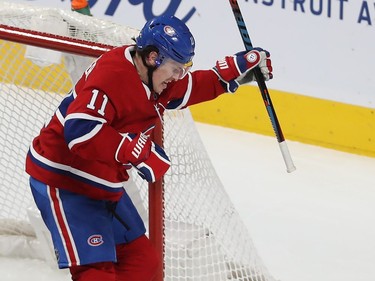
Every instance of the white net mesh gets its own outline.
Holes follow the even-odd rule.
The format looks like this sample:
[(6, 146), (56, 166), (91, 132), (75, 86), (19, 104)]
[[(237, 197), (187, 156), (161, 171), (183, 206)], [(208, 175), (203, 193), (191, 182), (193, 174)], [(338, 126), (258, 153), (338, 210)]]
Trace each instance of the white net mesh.
[[(224, 280), (269, 281), (274, 280), (269, 274), (257, 254), (248, 232), (225, 191), (213, 168), (198, 134), (189, 110), (167, 112), (164, 117), (164, 146), (172, 161), (172, 165), (165, 178), (164, 203), (164, 218), (165, 280)], [(28, 185), (28, 178), (24, 170), (24, 163), (29, 144), (44, 123), (51, 115), (62, 98), (92, 59), (66, 54), (57, 54), (46, 59), (47, 54), (38, 58), (38, 49), (31, 60), (24, 57), (30, 55), (30, 47), (0, 39), (0, 144), (0, 235), (34, 235), (27, 216), (27, 208), (33, 205)], [(30, 28), (51, 33), (59, 29), (59, 34), (111, 45), (119, 45), (131, 43), (131, 38), (137, 34), (137, 30), (68, 11), (53, 9), (29, 7), (0, 1), (0, 24), (10, 25), (22, 28)], [(148, 204), (147, 184), (134, 174), (135, 189), (128, 190), (146, 221)]]

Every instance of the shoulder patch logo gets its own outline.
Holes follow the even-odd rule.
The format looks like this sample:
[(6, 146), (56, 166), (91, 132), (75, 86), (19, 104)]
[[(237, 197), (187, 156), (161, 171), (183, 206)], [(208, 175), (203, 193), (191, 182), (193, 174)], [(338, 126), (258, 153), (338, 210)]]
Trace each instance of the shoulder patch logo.
[(87, 240), (87, 243), (91, 246), (95, 246), (93, 247), (99, 246), (104, 243), (102, 236), (98, 234), (93, 234), (95, 235), (91, 235)]

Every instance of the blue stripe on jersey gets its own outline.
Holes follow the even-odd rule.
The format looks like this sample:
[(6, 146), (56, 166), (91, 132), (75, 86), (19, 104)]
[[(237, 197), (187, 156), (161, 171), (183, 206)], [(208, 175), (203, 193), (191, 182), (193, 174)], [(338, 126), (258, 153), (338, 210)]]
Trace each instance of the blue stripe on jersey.
[[(106, 185), (79, 175), (68, 170), (61, 169), (56, 167), (53, 167), (45, 163), (44, 163), (33, 156), (33, 154), (29, 150), (28, 154), (31, 160), (39, 166), (46, 170), (69, 177), (82, 182), (91, 186), (99, 188), (109, 192), (119, 192), (123, 190), (122, 183), (115, 183), (113, 184), (118, 186), (113, 187)], [(86, 172), (81, 172), (84, 173)]]
[(65, 118), (66, 117), (66, 113), (69, 106), (74, 100), (75, 98), (73, 94), (73, 93), (72, 89), (67, 96), (63, 99), (58, 108), (58, 109), (63, 117)]
[(168, 103), (166, 107), (168, 109), (175, 109), (179, 107), (183, 101), (183, 98), (180, 99), (174, 100), (173, 100)]
[(64, 128), (64, 136), (67, 143), (69, 143), (72, 141), (90, 133), (98, 124), (102, 124), (102, 122), (94, 120), (80, 119), (70, 119), (65, 121)]

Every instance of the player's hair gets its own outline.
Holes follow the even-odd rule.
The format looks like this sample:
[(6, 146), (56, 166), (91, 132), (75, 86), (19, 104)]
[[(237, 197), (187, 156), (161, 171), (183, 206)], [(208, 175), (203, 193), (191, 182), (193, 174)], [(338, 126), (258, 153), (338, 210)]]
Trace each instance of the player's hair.
[[(157, 47), (150, 45), (142, 49), (138, 48), (137, 44), (135, 50), (136, 51), (138, 55), (142, 58), (143, 64), (148, 67), (152, 67), (146, 64), (146, 59), (151, 52), (157, 52), (159, 55), (159, 51)], [(151, 68), (157, 68), (155, 67), (157, 66), (153, 67)]]

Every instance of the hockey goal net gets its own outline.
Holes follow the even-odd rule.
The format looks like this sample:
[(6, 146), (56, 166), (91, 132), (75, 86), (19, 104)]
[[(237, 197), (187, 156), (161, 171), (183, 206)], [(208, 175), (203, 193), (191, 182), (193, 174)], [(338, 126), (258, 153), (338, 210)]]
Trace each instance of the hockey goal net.
[[(132, 43), (132, 37), (137, 36), (138, 30), (69, 11), (8, 3), (0, 1), (0, 144), (0, 241), (7, 241), (5, 247), (0, 245), (0, 254), (24, 256), (27, 251), (25, 244), (39, 246), (35, 227), (31, 223), (34, 205), (28, 185), (28, 177), (24, 171), (25, 156), (31, 141), (84, 70), (94, 58), (92, 52), (102, 52), (103, 43), (114, 46)], [(149, 208), (154, 199), (149, 199), (149, 186), (139, 178), (133, 175), (133, 188), (129, 192), (146, 223), (148, 219), (157, 216), (162, 222), (162, 248), (164, 259), (164, 280), (222, 280), (273, 281), (273, 277), (269, 274), (258, 255), (247, 230), (226, 193), (224, 188), (214, 170), (198, 134), (189, 110), (167, 112), (164, 116), (164, 127), (163, 132), (164, 146), (173, 163), (163, 181), (161, 199), (163, 210), (155, 212)], [(26, 35), (32, 41), (41, 34), (34, 31), (41, 31), (48, 38), (50, 33), (70, 38), (90, 41), (91, 50), (72, 46), (72, 39), (65, 42), (54, 39), (46, 43), (42, 40), (38, 43), (42, 48), (26, 44), (18, 38)], [(31, 254), (35, 257), (44, 258), (34, 249)], [(20, 236), (27, 242), (17, 243)]]

